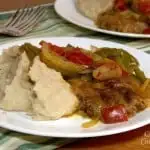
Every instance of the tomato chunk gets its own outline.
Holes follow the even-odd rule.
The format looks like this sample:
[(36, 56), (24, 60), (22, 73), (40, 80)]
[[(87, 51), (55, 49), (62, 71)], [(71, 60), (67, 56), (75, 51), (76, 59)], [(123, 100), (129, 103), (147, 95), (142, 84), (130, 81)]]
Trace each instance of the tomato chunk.
[(150, 34), (150, 27), (148, 28), (147, 28), (142, 32), (145, 34)]
[(108, 124), (120, 122), (127, 121), (128, 119), (127, 113), (124, 105), (120, 104), (118, 105), (112, 106), (103, 108), (102, 111), (101, 111), (104, 123)]
[(127, 10), (127, 6), (125, 0), (116, 0), (115, 3), (115, 9), (122, 11), (123, 11)]
[(139, 11), (145, 14), (150, 14), (150, 1), (148, 0), (140, 0), (138, 4), (138, 7)]

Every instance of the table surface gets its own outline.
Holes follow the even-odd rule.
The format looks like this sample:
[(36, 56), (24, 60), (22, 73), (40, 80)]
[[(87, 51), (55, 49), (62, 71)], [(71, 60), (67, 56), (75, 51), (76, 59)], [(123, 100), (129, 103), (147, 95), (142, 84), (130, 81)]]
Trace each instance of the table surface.
[[(102, 137), (96, 138), (90, 138), (82, 140), (77, 140), (77, 142), (72, 143), (61, 148), (58, 149), (61, 150), (68, 150), (66, 149), (73, 150), (82, 150), (84, 149), (89, 150), (87, 149), (94, 150), (100, 150), (98, 149), (107, 150), (132, 150), (130, 149), (137, 150), (150, 150), (150, 125), (149, 125), (142, 128), (140, 128), (136, 130), (125, 133), (109, 136)], [(53, 0), (30, 0), (16, 0), (10, 1), (10, 0), (0, 1), (0, 11), (4, 11), (14, 9), (20, 7), (24, 7), (25, 4), (32, 5), (33, 5), (52, 2)], [(9, 6), (8, 4), (9, 2)]]
[(58, 149), (61, 150), (85, 150), (106, 150), (150, 150), (150, 125), (143, 127), (132, 131), (120, 134), (109, 136), (102, 137), (96, 138), (92, 138), (81, 140), (65, 146), (61, 148)]
[(0, 11), (6, 11), (18, 8), (22, 8), (26, 6), (31, 6), (29, 5), (33, 6), (32, 5), (40, 4), (44, 4), (53, 2), (55, 0), (0, 0)]

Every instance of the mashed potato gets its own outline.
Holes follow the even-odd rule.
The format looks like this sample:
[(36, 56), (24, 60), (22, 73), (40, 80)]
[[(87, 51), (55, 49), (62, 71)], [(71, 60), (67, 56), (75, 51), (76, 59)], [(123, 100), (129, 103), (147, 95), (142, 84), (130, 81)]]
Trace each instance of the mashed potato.
[(33, 94), (31, 100), (32, 101), (33, 115), (35, 119), (57, 119), (62, 117), (63, 116), (68, 115), (72, 113), (77, 109), (78, 105), (78, 100), (76, 96), (73, 93), (70, 86), (63, 78), (61, 74), (53, 69), (48, 68), (45, 64), (40, 61), (39, 57), (35, 57), (33, 65), (30, 70), (29, 75), (31, 79), (34, 83), (33, 90)]
[(4, 96), (2, 100), (0, 102), (0, 107), (6, 110), (15, 111), (29, 111), (30, 107), (31, 107), (31, 103), (29, 99), (29, 96), (31, 85), (29, 81), (28, 72), (30, 64), (30, 62), (25, 52), (20, 56), (19, 60), (18, 65), (17, 71), (16, 69), (16, 74), (13, 79), (11, 83), (12, 84), (7, 85), (4, 91)]
[(41, 120), (49, 120), (53, 119), (54, 120), (73, 113), (78, 107), (79, 103), (77, 97), (73, 93), (70, 86), (63, 78), (61, 74), (53, 69), (48, 68), (45, 64), (41, 62), (38, 56), (34, 58), (33, 64), (31, 63), (26, 53), (27, 52), (20, 53), (18, 47), (14, 48), (11, 48), (4, 52), (0, 59), (0, 68), (1, 68), (0, 72), (1, 76), (0, 85), (0, 108), (11, 111), (22, 111), (30, 113), (34, 119)]
[(107, 11), (107, 10), (112, 8), (114, 3), (114, 0), (76, 0), (76, 5), (79, 11), (82, 13), (86, 16), (93, 20), (95, 20), (97, 17), (99, 13), (103, 13), (103, 12)]

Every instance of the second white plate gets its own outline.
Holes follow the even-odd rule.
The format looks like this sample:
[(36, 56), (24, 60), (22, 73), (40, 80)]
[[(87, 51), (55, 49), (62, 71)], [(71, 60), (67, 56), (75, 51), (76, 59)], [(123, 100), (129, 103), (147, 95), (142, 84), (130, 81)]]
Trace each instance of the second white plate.
[(125, 37), (140, 38), (150, 38), (150, 35), (144, 34), (125, 33), (112, 31), (108, 30), (101, 29), (95, 26), (93, 21), (82, 15), (77, 9), (75, 5), (75, 0), (56, 0), (55, 5), (54, 4), (56, 12), (62, 17), (68, 21), (79, 26), (95, 31), (108, 34), (119, 36)]

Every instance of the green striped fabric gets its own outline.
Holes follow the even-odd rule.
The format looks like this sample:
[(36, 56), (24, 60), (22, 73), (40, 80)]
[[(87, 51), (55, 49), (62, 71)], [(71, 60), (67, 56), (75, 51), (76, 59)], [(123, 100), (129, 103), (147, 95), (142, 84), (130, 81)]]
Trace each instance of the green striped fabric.
[[(150, 53), (150, 40), (148, 39), (141, 40), (137, 39), (125, 38), (117, 37), (109, 35), (99, 33), (84, 29), (70, 23), (60, 18), (55, 12), (53, 6), (49, 6), (48, 8), (47, 6), (48, 16), (45, 16), (41, 22), (32, 32), (27, 35), (23, 37), (15, 38), (17, 37), (0, 36), (0, 44), (9, 42), (10, 41), (14, 41), (22, 39), (26, 39), (34, 37), (45, 37), (49, 36), (49, 37), (53, 36), (57, 37), (58, 36), (67, 36), (86, 37), (100, 39), (118, 42), (124, 44), (134, 47), (140, 50), (145, 52)], [(35, 136), (19, 133), (7, 130), (7, 129), (0, 128), (0, 150), (52, 150), (62, 146), (68, 143), (75, 141), (76, 139), (55, 138), (51, 138), (45, 137)], [(0, 25), (5, 22), (5, 20), (11, 15), (9, 14), (1, 14), (0, 17)]]

